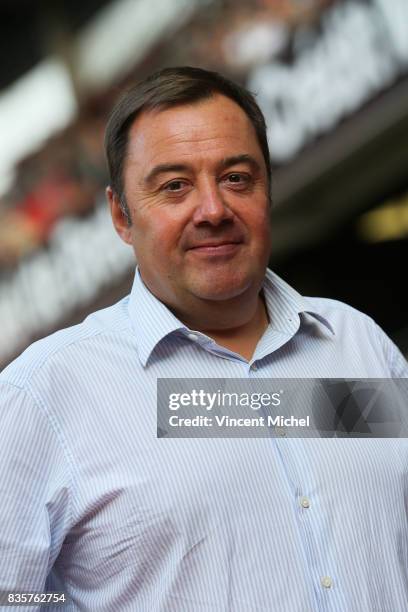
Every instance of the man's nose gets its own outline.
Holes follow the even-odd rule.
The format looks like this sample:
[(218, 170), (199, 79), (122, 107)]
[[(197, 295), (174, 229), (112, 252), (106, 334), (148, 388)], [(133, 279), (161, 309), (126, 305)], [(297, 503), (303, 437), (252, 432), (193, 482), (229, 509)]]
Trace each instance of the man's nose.
[(193, 221), (197, 224), (207, 223), (215, 226), (220, 224), (233, 218), (233, 213), (225, 199), (225, 194), (223, 194), (220, 186), (214, 181), (209, 181), (200, 186), (197, 191), (197, 201), (194, 213)]

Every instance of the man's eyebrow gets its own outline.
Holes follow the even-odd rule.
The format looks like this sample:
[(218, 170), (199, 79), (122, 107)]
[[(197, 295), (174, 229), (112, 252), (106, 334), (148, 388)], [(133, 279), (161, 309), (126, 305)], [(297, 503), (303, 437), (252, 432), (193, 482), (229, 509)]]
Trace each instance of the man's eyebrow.
[(154, 166), (144, 179), (144, 184), (152, 184), (158, 175), (168, 172), (185, 172), (191, 169), (189, 166), (184, 164), (176, 164), (168, 163), (166, 164), (161, 164)]
[[(144, 179), (144, 184), (152, 184), (157, 177), (158, 176), (167, 172), (186, 172), (191, 170), (191, 167), (185, 164), (175, 163), (165, 163), (154, 166)], [(230, 156), (223, 159), (222, 160), (219, 165), (220, 169), (223, 170), (234, 165), (241, 163), (246, 163), (253, 167), (256, 170), (260, 170), (260, 166), (257, 160), (249, 154), (238, 154), (240, 155)]]
[(225, 158), (221, 161), (220, 166), (221, 169), (225, 169), (232, 166), (242, 163), (246, 163), (250, 165), (254, 170), (260, 170), (261, 168), (259, 162), (252, 156), (248, 154), (238, 154), (240, 155), (230, 156)]

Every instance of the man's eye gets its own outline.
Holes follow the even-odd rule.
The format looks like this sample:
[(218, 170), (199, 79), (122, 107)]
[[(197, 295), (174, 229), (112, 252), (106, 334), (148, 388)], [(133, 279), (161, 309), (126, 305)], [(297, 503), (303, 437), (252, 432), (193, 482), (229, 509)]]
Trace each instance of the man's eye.
[(168, 183), (164, 186), (164, 190), (166, 191), (175, 192), (182, 190), (185, 185), (185, 182), (180, 180), (175, 180)]
[(251, 178), (248, 174), (235, 172), (236, 173), (231, 173), (226, 176), (226, 182), (232, 185), (239, 187), (245, 187), (249, 185), (251, 180)]
[(240, 182), (243, 180), (244, 176), (238, 173), (233, 173), (228, 176), (229, 181), (235, 183)]

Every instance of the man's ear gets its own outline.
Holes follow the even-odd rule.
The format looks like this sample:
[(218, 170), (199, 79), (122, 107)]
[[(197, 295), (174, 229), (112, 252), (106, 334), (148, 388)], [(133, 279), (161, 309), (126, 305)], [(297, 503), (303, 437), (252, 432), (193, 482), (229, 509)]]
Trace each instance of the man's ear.
[(117, 233), (125, 243), (132, 245), (131, 231), (128, 217), (122, 206), (120, 199), (109, 185), (106, 189), (106, 195), (110, 208), (113, 224)]

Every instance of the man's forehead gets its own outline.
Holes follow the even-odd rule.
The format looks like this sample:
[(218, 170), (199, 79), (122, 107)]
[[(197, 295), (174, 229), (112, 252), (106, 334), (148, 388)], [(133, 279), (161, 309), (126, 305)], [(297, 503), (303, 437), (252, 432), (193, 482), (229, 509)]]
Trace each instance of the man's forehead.
[[(162, 108), (143, 111), (134, 121), (129, 131), (128, 148), (127, 152), (129, 160), (142, 154), (144, 158), (163, 154), (169, 152), (179, 152), (187, 155), (202, 151), (216, 150), (220, 147), (237, 146), (236, 154), (242, 153), (242, 143), (260, 149), (253, 125), (241, 107), (232, 100), (222, 95), (215, 95), (210, 98), (203, 99), (192, 103), (176, 105), (169, 108)], [(192, 146), (186, 150), (186, 145)]]

